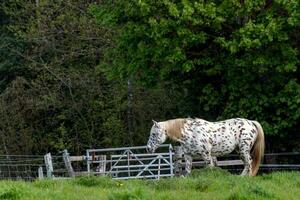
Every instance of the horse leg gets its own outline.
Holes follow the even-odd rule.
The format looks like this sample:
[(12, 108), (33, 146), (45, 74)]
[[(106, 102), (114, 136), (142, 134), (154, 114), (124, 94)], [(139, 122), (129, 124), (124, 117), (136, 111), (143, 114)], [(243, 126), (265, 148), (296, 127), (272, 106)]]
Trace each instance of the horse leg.
[(250, 153), (250, 148), (248, 144), (244, 142), (243, 141), (243, 145), (240, 146), (240, 156), (242, 160), (244, 163), (244, 169), (241, 174), (243, 176), (252, 174), (251, 173), (252, 169), (251, 167), (252, 161)]
[(214, 167), (215, 165), (214, 164), (213, 157), (212, 157), (210, 152), (204, 152), (206, 153), (202, 153), (201, 155), (206, 165), (210, 168)]
[(192, 156), (188, 154), (184, 154), (185, 162), (185, 171), (184, 176), (186, 176), (191, 173), (192, 165)]
[(215, 157), (212, 157), (213, 166), (216, 167), (217, 165), (217, 157), (213, 156)]

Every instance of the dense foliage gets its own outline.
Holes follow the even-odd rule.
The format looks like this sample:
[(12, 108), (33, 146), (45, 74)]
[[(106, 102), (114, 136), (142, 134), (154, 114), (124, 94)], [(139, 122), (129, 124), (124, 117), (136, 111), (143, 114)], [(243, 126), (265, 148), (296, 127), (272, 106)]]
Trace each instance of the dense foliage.
[[(167, 92), (160, 88), (148, 90), (138, 87), (132, 87), (134, 97), (129, 110), (126, 81), (120, 80), (108, 81), (104, 75), (96, 69), (97, 64), (102, 60), (103, 50), (114, 46), (110, 40), (115, 31), (111, 29), (97, 26), (94, 19), (88, 12), (88, 8), (92, 2), (72, 1), (37, 1), (27, 2), (16, 0), (11, 0), (1, 4), (1, 43), (0, 71), (1, 69), (0, 122), (1, 146), (0, 153), (13, 154), (32, 154), (44, 153), (49, 151), (56, 152), (66, 148), (73, 153), (81, 155), (86, 148), (120, 146), (135, 144), (143, 144), (146, 140), (151, 118), (165, 118), (166, 113), (171, 113), (176, 106), (170, 97), (175, 95), (173, 91)], [(132, 124), (130, 136), (128, 132), (128, 121)]]
[[(1, 58), (1, 67), (3, 71), (1, 101), (1, 114), (0, 127), (3, 146), (6, 153), (30, 153), (51, 151), (69, 148), (80, 153), (82, 149), (96, 145), (121, 145), (123, 138), (111, 138), (111, 132), (119, 134), (125, 130), (119, 116), (120, 100), (123, 94), (121, 88), (118, 92), (114, 90), (115, 84), (109, 84), (101, 74), (95, 73), (95, 67), (101, 57), (103, 47), (109, 44), (110, 31), (96, 27), (94, 21), (91, 16), (86, 13), (90, 3), (57, 1), (52, 3), (47, 1), (28, 2), (20, 1), (8, 1), (1, 5), (2, 11), (7, 17), (7, 21), (3, 28), (3, 32), (10, 36), (11, 42), (3, 38), (5, 57)], [(22, 69), (28, 73), (18, 73), (18, 68)], [(11, 76), (10, 80), (7, 75)]]
[(284, 137), (288, 136), (297, 137), (299, 129), (300, 112), (299, 51), (300, 3), (296, 0), (284, 1), (280, 0), (270, 1), (239, 1), (235, 0), (223, 1), (198, 1), (190, 0), (174, 1), (170, 0), (158, 1), (145, 0), (141, 1), (131, 0), (127, 1), (106, 1), (105, 5), (95, 6), (91, 9), (99, 24), (119, 30), (119, 34), (115, 38), (116, 47), (107, 52), (107, 62), (99, 66), (105, 68), (110, 76), (119, 76), (126, 77), (133, 75), (144, 84), (155, 85), (165, 81), (186, 88), (187, 92), (184, 97), (185, 101), (192, 105), (187, 115), (204, 117), (211, 120), (235, 117), (242, 117), (259, 120), (263, 125), (266, 134)]
[(32, 1), (8, 0), (0, 3), (0, 139), (0, 153), (14, 154), (19, 153), (44, 153), (48, 151), (57, 151), (67, 148), (73, 153), (80, 154), (87, 148), (135, 145), (143, 145), (146, 141), (152, 119), (163, 120), (179, 117), (200, 117), (210, 120), (218, 120), (233, 117), (244, 117), (259, 120), (263, 125), (268, 138), (269, 149), (284, 150), (300, 149), (299, 139), (300, 101), (299, 45), (300, 7), (298, 0), (260, 0), (240, 1), (234, 0), (218, 1), (170, 0), (156, 1), (146, 0), (68, 1), (58, 0), (54, 1), (42, 0)]

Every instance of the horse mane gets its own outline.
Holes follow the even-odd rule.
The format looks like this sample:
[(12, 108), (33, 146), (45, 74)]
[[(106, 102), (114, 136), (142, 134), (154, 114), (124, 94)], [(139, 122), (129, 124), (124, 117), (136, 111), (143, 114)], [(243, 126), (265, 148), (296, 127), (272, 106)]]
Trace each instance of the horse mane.
[(179, 119), (174, 119), (162, 122), (159, 123), (163, 126), (163, 127), (166, 132), (167, 136), (174, 140), (181, 139), (182, 137), (182, 133), (181, 129), (183, 128), (186, 121), (186, 119), (182, 118), (177, 118)]

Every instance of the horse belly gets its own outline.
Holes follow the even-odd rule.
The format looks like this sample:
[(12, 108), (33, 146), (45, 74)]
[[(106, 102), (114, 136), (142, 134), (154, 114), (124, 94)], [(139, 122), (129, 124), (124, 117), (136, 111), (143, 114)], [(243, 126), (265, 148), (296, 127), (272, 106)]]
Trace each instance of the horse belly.
[(218, 135), (220, 136), (215, 139), (217, 140), (213, 142), (211, 152), (212, 156), (220, 156), (228, 154), (232, 152), (236, 147), (236, 141), (234, 135), (228, 135), (230, 134), (226, 135)]

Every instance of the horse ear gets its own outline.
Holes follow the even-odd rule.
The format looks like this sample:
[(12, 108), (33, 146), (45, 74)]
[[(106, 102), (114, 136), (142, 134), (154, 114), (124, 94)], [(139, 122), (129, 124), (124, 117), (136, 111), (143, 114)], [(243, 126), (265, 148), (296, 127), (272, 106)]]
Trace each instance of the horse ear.
[(152, 121), (154, 124), (154, 125), (158, 127), (159, 125), (157, 121), (156, 123), (156, 121), (152, 119)]

